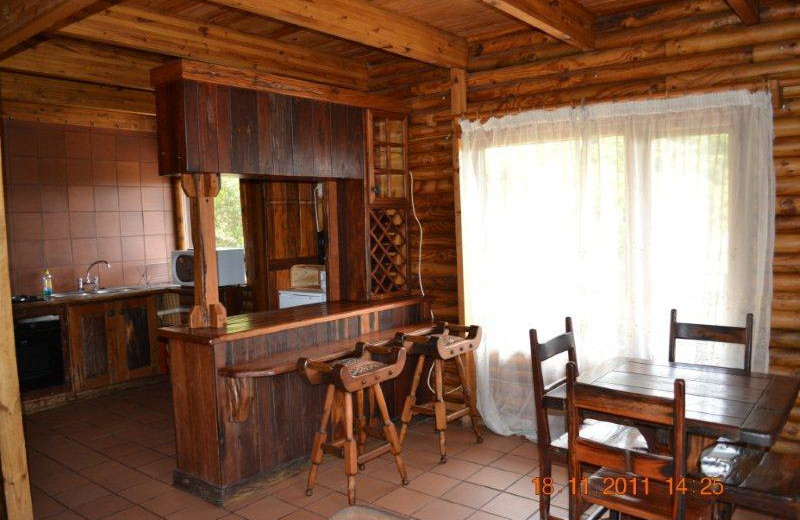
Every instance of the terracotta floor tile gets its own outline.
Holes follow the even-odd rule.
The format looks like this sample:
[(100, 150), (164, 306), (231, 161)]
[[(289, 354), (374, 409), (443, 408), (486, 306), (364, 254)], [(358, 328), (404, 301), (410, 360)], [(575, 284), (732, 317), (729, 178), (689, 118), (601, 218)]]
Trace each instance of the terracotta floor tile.
[(474, 509), (461, 505), (439, 499), (435, 499), (413, 514), (416, 519), (423, 520), (464, 520), (475, 512)]
[(163, 517), (180, 510), (204, 502), (203, 500), (188, 493), (176, 489), (172, 489), (166, 493), (141, 503), (143, 507), (156, 514)]
[(538, 501), (538, 497), (535, 493), (534, 485), (531, 476), (527, 475), (520, 478), (510, 486), (503, 491), (530, 499)]
[(502, 493), (480, 508), (484, 511), (513, 520), (522, 520), (526, 519), (538, 510), (538, 503), (534, 501), (508, 493)]
[(569, 510), (569, 491), (564, 488), (560, 488), (557, 493), (551, 496), (551, 506), (559, 507), (565, 509)]
[(480, 508), (498, 495), (499, 491), (479, 485), (466, 482), (462, 482), (441, 496), (443, 499), (474, 508)]
[(408, 486), (408, 488), (428, 494), (436, 497), (440, 496), (460, 483), (460, 481), (440, 474), (430, 472), (426, 472), (413, 480)]
[(450, 458), (445, 464), (441, 464), (434, 467), (429, 471), (460, 480), (464, 480), (485, 466), (476, 463), (456, 458)]
[(90, 482), (86, 478), (70, 470), (60, 469), (46, 475), (42, 475), (31, 473), (31, 481), (44, 492), (50, 495), (55, 495), (81, 486)]
[(75, 512), (90, 520), (100, 519), (127, 508), (133, 504), (117, 495), (108, 495), (74, 508)]
[(137, 505), (136, 505), (117, 512), (103, 519), (104, 520), (157, 520), (160, 518), (153, 513)]
[(401, 484), (386, 481), (367, 475), (362, 475), (357, 477), (356, 484), (356, 492), (357, 500), (367, 502), (374, 502), (396, 488)]
[(85, 520), (85, 518), (71, 510), (66, 510), (47, 518), (47, 520)]
[(467, 481), (476, 484), (499, 490), (504, 490), (520, 478), (518, 474), (502, 470), (492, 467), (485, 467), (468, 478)]
[[(379, 478), (395, 485), (401, 485), (401, 479), (396, 466), (392, 463), (381, 468), (370, 475)], [(413, 466), (406, 465), (407, 476), (411, 482), (420, 475), (423, 474), (423, 470)]]
[(50, 517), (66, 510), (65, 506), (61, 504), (48, 495), (43, 491), (35, 487), (30, 488), (34, 514), (35, 519), (42, 519)]
[(483, 447), (483, 445), (477, 445), (470, 447), (455, 456), (458, 458), (479, 464), (486, 465), (490, 464), (504, 455), (504, 453)]
[(69, 508), (73, 509), (78, 506), (105, 496), (111, 494), (108, 490), (93, 483), (88, 483), (78, 487), (55, 495), (55, 499)]
[(157, 480), (153, 479), (149, 479), (141, 483), (131, 486), (119, 491), (119, 494), (125, 498), (135, 503), (142, 503), (162, 495), (174, 489), (173, 487)]
[(166, 516), (167, 520), (216, 520), (228, 514), (228, 511), (211, 503), (206, 502), (192, 505), (187, 508), (179, 510)]
[(322, 516), (307, 510), (302, 509), (283, 517), (283, 520), (324, 520), (325, 517)]
[(526, 440), (524, 441), (518, 446), (509, 452), (510, 454), (528, 458), (538, 460), (538, 450), (536, 444)]
[(147, 476), (124, 465), (115, 461), (109, 461), (81, 470), (82, 475), (96, 483), (112, 491), (119, 491), (126, 488), (143, 482), (147, 480)]
[(425, 471), (429, 470), (440, 463), (440, 456), (438, 453), (423, 451), (410, 451), (403, 454), (403, 459), (406, 466), (416, 467), (417, 468)]
[(522, 475), (528, 474), (538, 467), (538, 461), (530, 458), (523, 457), (516, 455), (508, 454), (491, 463), (491, 466), (507, 471), (513, 472)]
[(236, 514), (241, 516), (249, 520), (276, 520), (284, 517), (298, 509), (298, 508), (274, 497), (267, 497), (243, 508), (236, 511)]
[(158, 477), (167, 474), (171, 477), (173, 471), (176, 467), (176, 462), (174, 457), (163, 457), (161, 458), (136, 467), (137, 470), (152, 477)]
[(306, 509), (322, 516), (328, 518), (340, 510), (348, 506), (348, 501), (346, 495), (336, 492), (327, 495), (323, 498), (307, 506)]
[(504, 517), (493, 515), (484, 511), (478, 511), (466, 519), (468, 520), (505, 520)]
[(505, 453), (510, 452), (519, 447), (523, 442), (527, 442), (524, 438), (517, 436), (512, 436), (506, 437), (491, 433), (483, 434), (484, 442), (480, 445), (486, 448)]
[(306, 490), (307, 486), (305, 480), (297, 483), (277, 491), (274, 496), (290, 504), (301, 508), (322, 498), (333, 491), (322, 485), (315, 487), (311, 496), (306, 495)]
[(401, 487), (394, 490), (378, 500), (374, 504), (379, 507), (406, 515), (411, 515), (423, 507), (434, 499), (432, 496), (409, 489)]

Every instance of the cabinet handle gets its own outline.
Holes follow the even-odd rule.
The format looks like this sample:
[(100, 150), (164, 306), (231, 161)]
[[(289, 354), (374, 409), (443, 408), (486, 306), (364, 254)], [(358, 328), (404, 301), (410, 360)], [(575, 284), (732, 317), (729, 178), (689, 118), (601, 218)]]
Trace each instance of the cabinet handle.
[(107, 316), (109, 317), (113, 317), (116, 313), (115, 314), (115, 310), (112, 309), (107, 311)]

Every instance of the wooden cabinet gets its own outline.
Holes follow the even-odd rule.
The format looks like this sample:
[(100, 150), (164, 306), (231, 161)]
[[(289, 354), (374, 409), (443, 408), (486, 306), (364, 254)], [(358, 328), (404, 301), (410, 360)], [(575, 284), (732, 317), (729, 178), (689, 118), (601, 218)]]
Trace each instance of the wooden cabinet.
[(73, 305), (69, 309), (70, 342), (74, 371), (75, 391), (85, 390), (155, 374), (159, 368), (156, 352), (156, 322), (155, 299), (151, 295), (103, 302)]
[(367, 191), (367, 240), (369, 255), (368, 275), (371, 298), (376, 299), (407, 293), (409, 289), (409, 251), (408, 222), (411, 214), (410, 195), (410, 183), (407, 156), (407, 123), (405, 115), (371, 110), (367, 110), (367, 155), (368, 171), (366, 187)]

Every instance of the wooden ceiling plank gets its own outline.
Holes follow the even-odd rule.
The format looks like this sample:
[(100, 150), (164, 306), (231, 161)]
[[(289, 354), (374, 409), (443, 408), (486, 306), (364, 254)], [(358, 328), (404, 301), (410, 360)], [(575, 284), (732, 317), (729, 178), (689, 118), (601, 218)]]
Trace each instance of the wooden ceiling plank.
[(70, 107), (61, 107), (52, 105), (11, 101), (4, 101), (2, 107), (2, 116), (23, 121), (29, 121), (58, 124), (99, 127), (152, 132), (156, 132), (156, 118), (153, 116), (97, 109)]
[(155, 116), (155, 102), (154, 93), (147, 91), (115, 87), (6, 72), (0, 72), (0, 95), (3, 101), (13, 101), (23, 103), (37, 103), (68, 107), (116, 111)]
[(0, 55), (4, 54), (11, 49), (23, 42), (49, 29), (97, 2), (97, 0), (10, 0), (4, 3), (0, 17)]
[(496, 8), (505, 13), (571, 45), (583, 50), (594, 50), (594, 30), (595, 16), (575, 0), (480, 0)]
[(53, 77), (129, 88), (151, 90), (149, 75), (150, 70), (163, 64), (165, 60), (161, 56), (87, 41), (56, 37), (44, 41), (0, 61), (0, 69), (4, 70), (36, 74)]
[(737, 14), (744, 24), (751, 25), (759, 23), (759, 0), (726, 0), (732, 10)]
[(337, 55), (322, 52), (309, 48), (244, 33), (223, 27), (122, 5), (116, 5), (60, 29), (59, 34), (129, 47), (184, 58), (198, 59), (222, 65), (242, 66), (263, 72), (280, 74), (354, 88), (367, 88), (367, 69), (364, 63)]
[(464, 38), (432, 26), (414, 18), (374, 6), (363, 0), (211, 0), (216, 4), (239, 9), (324, 33), (420, 61), (444, 67), (467, 67), (467, 43)]

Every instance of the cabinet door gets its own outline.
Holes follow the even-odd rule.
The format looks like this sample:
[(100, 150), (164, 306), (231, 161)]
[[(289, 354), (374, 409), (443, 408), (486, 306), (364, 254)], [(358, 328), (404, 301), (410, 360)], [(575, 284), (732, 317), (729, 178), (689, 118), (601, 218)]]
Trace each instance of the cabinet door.
[(114, 310), (112, 305), (101, 303), (71, 306), (69, 312), (70, 341), (75, 370), (75, 386), (77, 390), (90, 389), (108, 385), (115, 380), (113, 367), (114, 363), (114, 349), (115, 337), (113, 327)]
[(369, 198), (370, 204), (391, 203), (405, 203), (409, 197), (409, 184), (407, 158), (407, 132), (405, 116), (372, 110), (368, 110), (367, 125), (367, 148), (369, 172), (368, 180)]
[(141, 297), (122, 300), (117, 303), (116, 322), (118, 373), (118, 379), (122, 381), (154, 374), (158, 365), (157, 360), (155, 332), (157, 327), (156, 320), (155, 297)]

